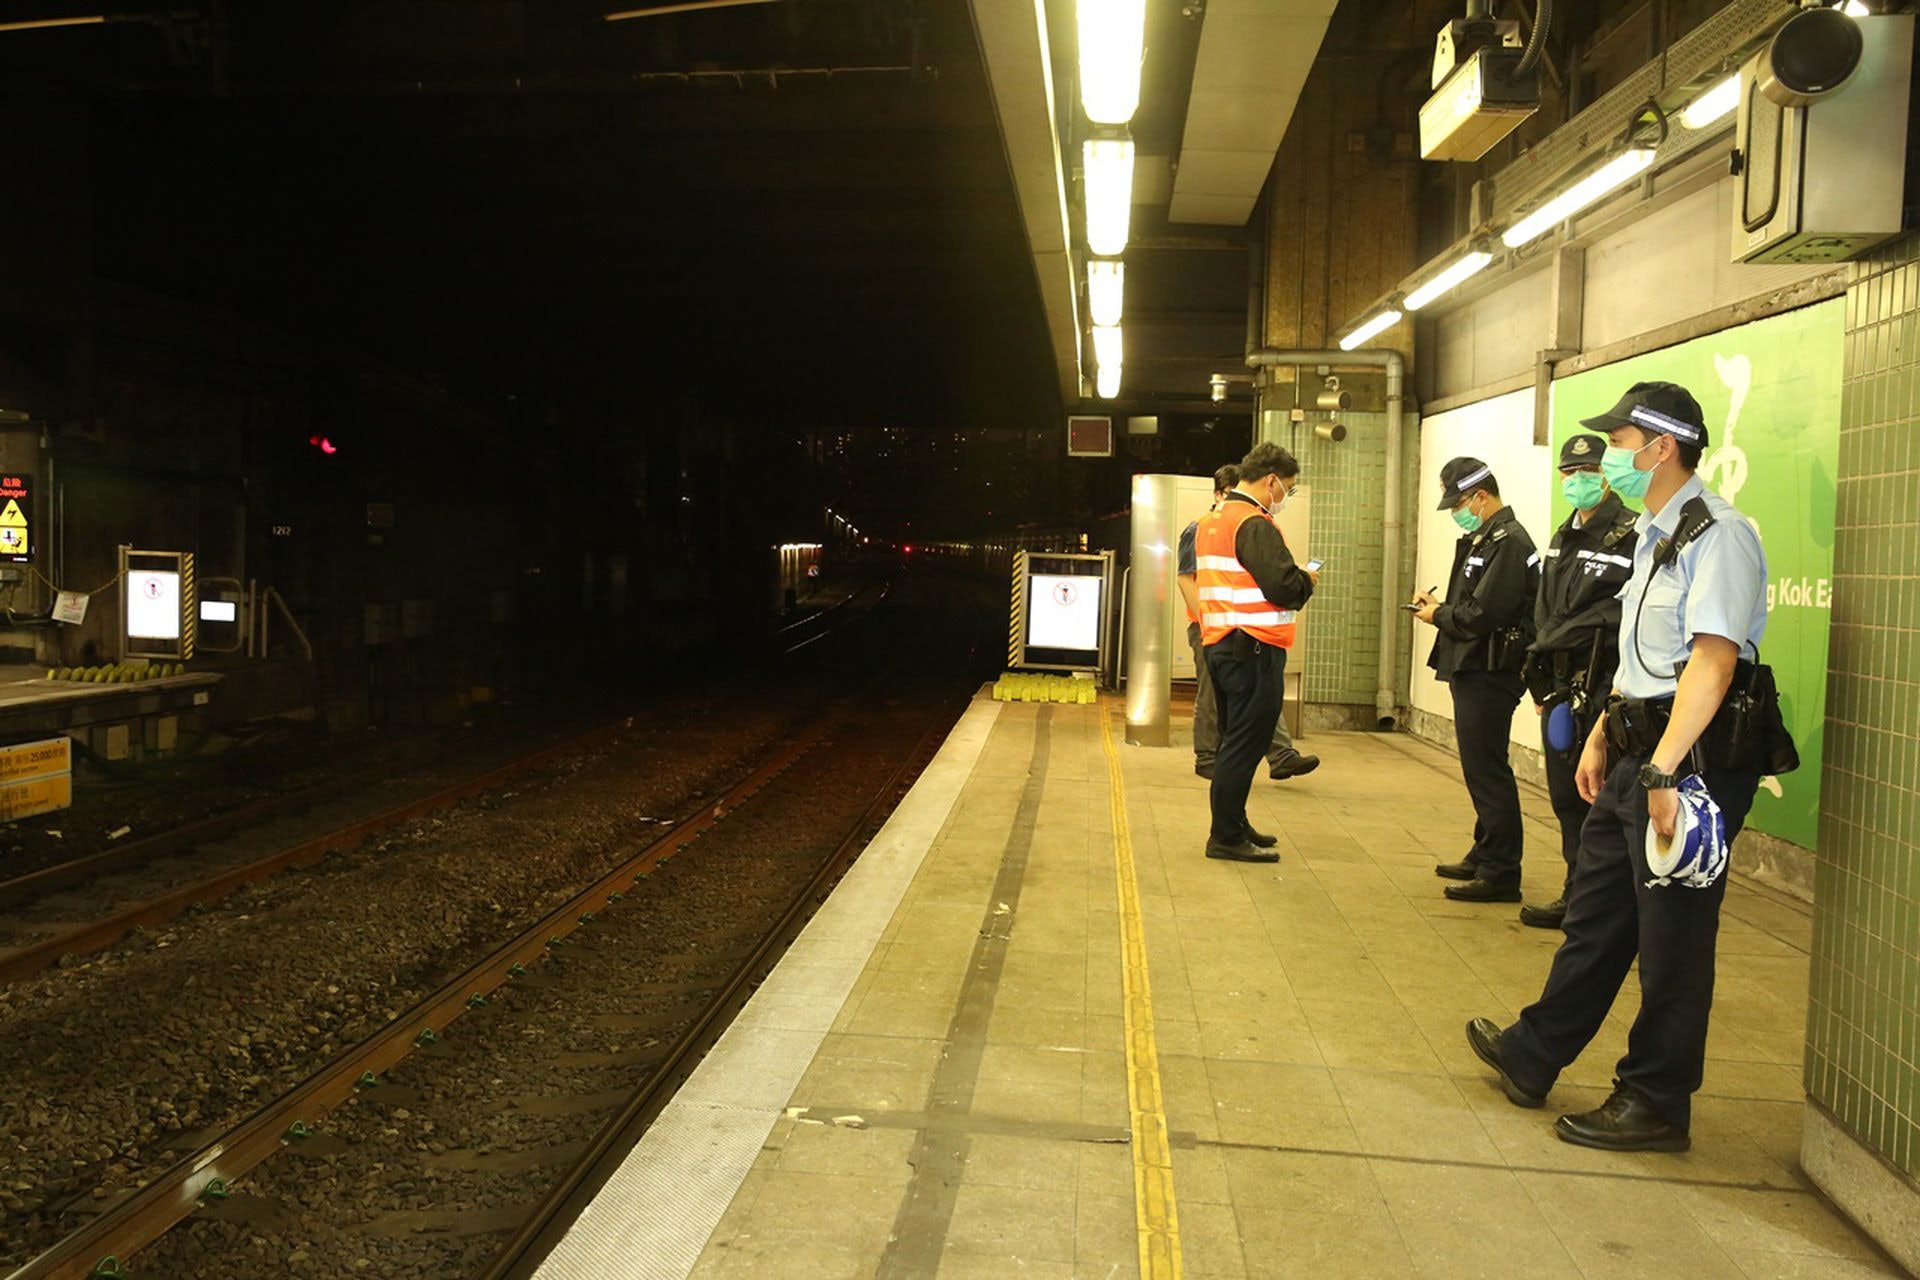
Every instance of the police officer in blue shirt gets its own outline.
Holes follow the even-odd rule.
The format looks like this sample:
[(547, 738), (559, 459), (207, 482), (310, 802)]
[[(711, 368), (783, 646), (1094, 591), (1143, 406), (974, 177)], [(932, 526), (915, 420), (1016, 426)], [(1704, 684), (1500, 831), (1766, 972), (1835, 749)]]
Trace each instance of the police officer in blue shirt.
[(1758, 648), (1767, 623), (1765, 555), (1756, 529), (1736, 508), (1705, 489), (1696, 471), (1709, 436), (1699, 404), (1684, 388), (1665, 382), (1635, 383), (1612, 410), (1582, 424), (1609, 437), (1602, 471), (1615, 492), (1644, 502), (1632, 576), (1623, 592), (1615, 693), (1586, 742), (1576, 777), (1581, 794), (1591, 802), (1568, 895), (1562, 942), (1540, 998), (1504, 1030), (1484, 1017), (1467, 1024), (1468, 1040), (1517, 1106), (1540, 1107), (1560, 1071), (1576, 1058), (1600, 1027), (1637, 955), (1642, 999), (1611, 1096), (1595, 1111), (1559, 1117), (1555, 1132), (1567, 1142), (1612, 1150), (1680, 1151), (1689, 1147), (1690, 1097), (1701, 1085), (1724, 873), (1704, 887), (1665, 881), (1649, 871), (1647, 827), (1671, 837), (1679, 816), (1678, 783), (1697, 772), (1725, 818), (1729, 843), (1744, 822), (1764, 770), (1748, 747), (1765, 737), (1744, 720), (1756, 679)]

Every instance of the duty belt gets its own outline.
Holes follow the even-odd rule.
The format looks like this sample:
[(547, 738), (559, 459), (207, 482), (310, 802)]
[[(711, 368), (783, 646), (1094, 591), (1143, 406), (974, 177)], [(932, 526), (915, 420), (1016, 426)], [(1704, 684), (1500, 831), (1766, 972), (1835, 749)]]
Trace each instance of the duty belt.
[(1673, 704), (1672, 696), (1652, 699), (1632, 699), (1614, 695), (1608, 699), (1606, 707), (1605, 734), (1609, 747), (1619, 754), (1650, 757), (1668, 725)]

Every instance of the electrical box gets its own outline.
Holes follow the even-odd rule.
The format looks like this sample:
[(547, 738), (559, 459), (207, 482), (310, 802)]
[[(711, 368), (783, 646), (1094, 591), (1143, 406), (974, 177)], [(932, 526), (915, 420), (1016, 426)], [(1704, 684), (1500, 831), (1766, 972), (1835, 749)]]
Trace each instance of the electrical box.
[(1742, 69), (1736, 141), (1738, 167), (1731, 257), (1738, 263), (1815, 263), (1854, 260), (1901, 231), (1915, 22), (1913, 15), (1858, 17), (1864, 43), (1858, 68), (1839, 90), (1802, 107), (1782, 107), (1760, 92), (1758, 56)]

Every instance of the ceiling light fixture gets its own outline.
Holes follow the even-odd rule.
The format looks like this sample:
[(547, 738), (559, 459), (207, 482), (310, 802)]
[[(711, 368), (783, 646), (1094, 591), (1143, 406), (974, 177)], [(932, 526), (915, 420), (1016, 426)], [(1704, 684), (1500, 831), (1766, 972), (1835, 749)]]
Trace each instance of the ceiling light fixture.
[(1122, 372), (1120, 364), (1099, 366), (1096, 377), (1096, 393), (1099, 398), (1110, 400), (1115, 398), (1119, 395)]
[(775, 0), (684, 0), (684, 2), (612, 12), (604, 15), (604, 21), (611, 22), (715, 9), (747, 6), (775, 2)]
[(1679, 115), (1680, 122), (1686, 129), (1697, 130), (1708, 127), (1734, 111), (1738, 104), (1740, 92), (1740, 76), (1735, 73), (1716, 83), (1686, 105)]
[(1144, 33), (1145, 0), (1076, 0), (1082, 108), (1091, 122), (1121, 126), (1130, 120), (1138, 108)]
[(1502, 240), (1508, 248), (1518, 248), (1530, 242), (1607, 195), (1642, 173), (1652, 164), (1656, 153), (1652, 147), (1637, 147), (1623, 151), (1598, 169), (1556, 196), (1503, 233)]
[(1361, 346), (1373, 337), (1399, 322), (1404, 317), (1400, 310), (1390, 306), (1367, 320), (1339, 340), (1340, 350), (1351, 351)]
[(1110, 366), (1117, 367), (1123, 362), (1122, 328), (1116, 325), (1095, 325), (1092, 329), (1096, 365), (1103, 369)]
[(1408, 294), (1405, 301), (1405, 310), (1416, 311), (1455, 288), (1481, 271), (1493, 260), (1489, 252), (1476, 250), (1468, 253)]
[(1857, 18), (1869, 17), (1872, 13), (1868, 6), (1860, 0), (1844, 0), (1844, 2), (1837, 5), (1846, 16)]
[(1100, 326), (1114, 326), (1121, 323), (1124, 292), (1124, 263), (1116, 260), (1092, 260), (1087, 263), (1089, 308), (1093, 324)]
[(1088, 248), (1095, 254), (1106, 257), (1117, 257), (1125, 250), (1129, 231), (1135, 144), (1129, 138), (1092, 138), (1083, 143), (1083, 183)]
[(104, 24), (107, 20), (105, 14), (61, 18), (47, 18), (15, 21), (0, 23), (0, 32), (9, 31), (17, 31)]

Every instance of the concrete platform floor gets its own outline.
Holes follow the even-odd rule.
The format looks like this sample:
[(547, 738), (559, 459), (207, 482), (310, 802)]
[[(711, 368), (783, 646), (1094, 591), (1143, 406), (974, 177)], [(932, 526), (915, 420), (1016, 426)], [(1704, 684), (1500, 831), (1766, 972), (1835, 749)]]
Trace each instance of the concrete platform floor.
[[(1123, 747), (1117, 702), (1093, 706), (1000, 706), (943, 826), (692, 1269), (697, 1276), (1126, 1276), (1140, 1274), (1141, 1232), (1156, 1216), (1153, 1124), (1165, 1118), (1180, 1273), (1190, 1277), (1863, 1277), (1901, 1274), (1796, 1174), (1810, 915), (1802, 905), (1739, 881), (1726, 897), (1715, 1017), (1690, 1154), (1613, 1155), (1565, 1145), (1552, 1135), (1553, 1117), (1603, 1100), (1638, 999), (1632, 978), (1601, 1035), (1537, 1113), (1511, 1107), (1462, 1039), (1473, 1015), (1509, 1019), (1537, 993), (1559, 934), (1521, 927), (1514, 907), (1448, 903), (1431, 866), (1465, 851), (1472, 818), (1453, 758), (1407, 737), (1320, 733), (1300, 744), (1326, 760), (1308, 779), (1255, 782), (1252, 819), (1283, 838), (1278, 867), (1204, 860), (1206, 792), (1185, 751)], [(1117, 859), (1110, 759), (1117, 762), (1151, 998), (1123, 961), (1125, 858)], [(1562, 871), (1545, 796), (1527, 791), (1529, 897), (1551, 898)], [(1135, 999), (1129, 1063), (1128, 982)]]

